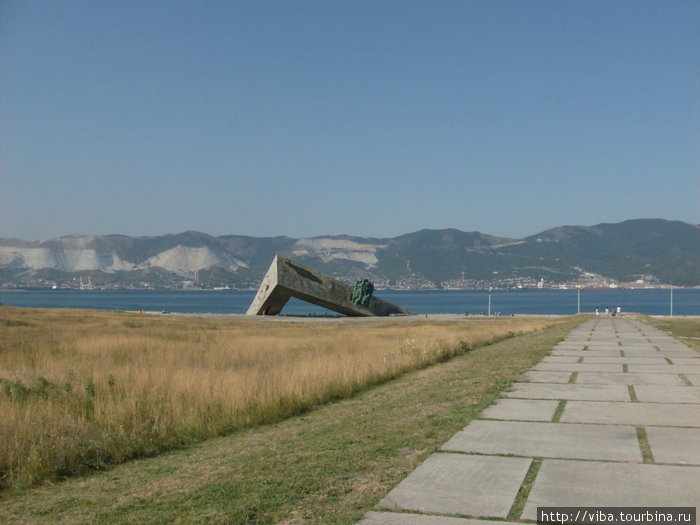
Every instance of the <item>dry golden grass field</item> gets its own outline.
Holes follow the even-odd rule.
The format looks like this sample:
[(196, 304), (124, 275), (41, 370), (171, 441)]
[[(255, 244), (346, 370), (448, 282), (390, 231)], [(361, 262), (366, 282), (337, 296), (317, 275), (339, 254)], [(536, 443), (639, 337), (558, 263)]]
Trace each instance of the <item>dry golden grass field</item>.
[(405, 373), (506, 338), (543, 329), (554, 321), (538, 318), (473, 319), (448, 322), (401, 321), (343, 322), (324, 320), (304, 322), (216, 317), (154, 316), (115, 312), (27, 309), (0, 307), (0, 438), (0, 487), (18, 488), (45, 480), (53, 480), (135, 458), (148, 456), (242, 428), (277, 421), (329, 401), (345, 397)]

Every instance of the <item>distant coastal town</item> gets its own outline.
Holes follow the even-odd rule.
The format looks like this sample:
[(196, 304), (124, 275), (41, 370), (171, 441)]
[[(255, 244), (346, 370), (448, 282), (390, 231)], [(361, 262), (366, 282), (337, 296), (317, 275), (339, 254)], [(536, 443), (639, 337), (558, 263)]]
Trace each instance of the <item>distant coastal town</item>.
[[(437, 282), (422, 277), (413, 277), (394, 280), (377, 278), (372, 281), (376, 289), (407, 290), (440, 290), (527, 289), (642, 289), (669, 288), (671, 284), (662, 282), (653, 275), (645, 275), (632, 282), (622, 282), (596, 274), (583, 272), (581, 278), (563, 281), (528, 278), (505, 277), (489, 279), (476, 279), (462, 278)], [(98, 290), (203, 290), (257, 290), (260, 285), (260, 280), (240, 283), (201, 281), (198, 272), (194, 272), (192, 276), (177, 276), (165, 272), (151, 280), (141, 280), (104, 283), (99, 277), (93, 279), (91, 271), (81, 275), (54, 279), (35, 276), (31, 278), (0, 281), (0, 290), (40, 289), (93, 291)], [(354, 279), (343, 276), (334, 276), (341, 281), (352, 284)]]

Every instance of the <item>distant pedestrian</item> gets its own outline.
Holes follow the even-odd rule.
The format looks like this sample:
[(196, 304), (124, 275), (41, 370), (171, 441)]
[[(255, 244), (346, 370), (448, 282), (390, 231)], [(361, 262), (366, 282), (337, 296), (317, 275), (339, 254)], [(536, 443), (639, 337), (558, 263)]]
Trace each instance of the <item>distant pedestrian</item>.
[(619, 304), (616, 308), (617, 317), (621, 317), (621, 307)]
[(610, 316), (610, 310), (608, 306), (607, 308), (606, 306), (605, 311), (606, 318), (609, 318)]
[(597, 317), (599, 317), (600, 313), (599, 314), (599, 310), (596, 306), (595, 311), (596, 318)]

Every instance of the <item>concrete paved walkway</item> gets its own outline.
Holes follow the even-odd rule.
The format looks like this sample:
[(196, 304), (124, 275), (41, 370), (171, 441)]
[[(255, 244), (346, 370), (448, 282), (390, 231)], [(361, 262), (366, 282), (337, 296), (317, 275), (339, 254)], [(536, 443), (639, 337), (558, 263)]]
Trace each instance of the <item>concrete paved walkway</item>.
[(671, 506), (700, 507), (700, 354), (647, 324), (632, 319), (599, 319), (586, 321), (557, 345), (549, 356), (524, 375), (492, 405), (415, 470), (358, 523), (362, 525), (396, 524), (417, 525), (480, 525), (536, 519), (538, 506), (615, 507)]

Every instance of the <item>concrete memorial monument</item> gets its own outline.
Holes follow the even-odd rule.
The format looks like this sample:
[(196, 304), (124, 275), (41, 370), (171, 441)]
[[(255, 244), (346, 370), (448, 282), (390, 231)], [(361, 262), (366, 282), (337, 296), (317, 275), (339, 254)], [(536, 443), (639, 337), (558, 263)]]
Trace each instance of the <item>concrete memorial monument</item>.
[(365, 279), (359, 281), (352, 286), (304, 266), (278, 254), (274, 259), (255, 297), (248, 310), (247, 315), (278, 315), (291, 296), (348, 316), (371, 316), (410, 315), (412, 312), (373, 296), (374, 287), (372, 283)]

